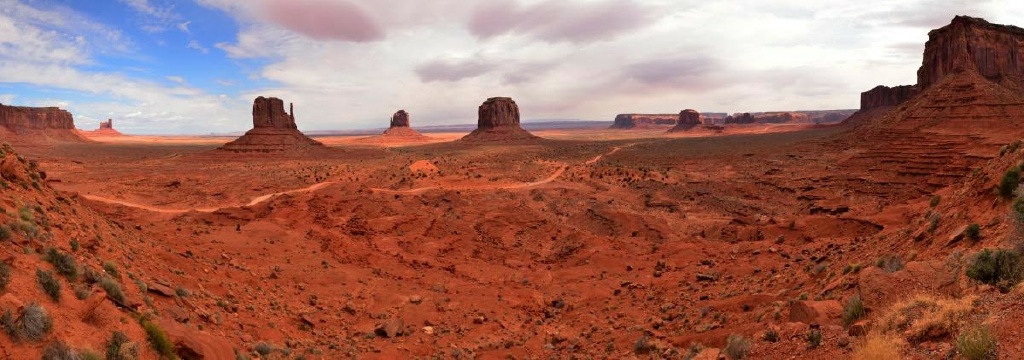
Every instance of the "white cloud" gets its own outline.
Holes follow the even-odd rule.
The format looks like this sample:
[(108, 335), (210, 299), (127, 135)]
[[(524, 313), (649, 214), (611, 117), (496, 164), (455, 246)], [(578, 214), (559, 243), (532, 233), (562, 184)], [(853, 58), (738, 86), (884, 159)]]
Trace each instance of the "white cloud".
[(165, 31), (172, 25), (175, 25), (180, 16), (174, 10), (173, 5), (165, 4), (156, 4), (152, 3), (148, 0), (118, 0), (139, 14), (146, 20), (145, 24), (141, 26), (141, 30), (151, 33), (157, 33)]
[(205, 54), (209, 53), (209, 49), (201, 45), (198, 41), (193, 39), (188, 42), (186, 46), (188, 48), (196, 50), (204, 54)]
[(176, 26), (180, 31), (184, 33), (189, 34), (191, 33), (189, 27), (191, 23), (191, 21), (187, 21), (180, 23)]

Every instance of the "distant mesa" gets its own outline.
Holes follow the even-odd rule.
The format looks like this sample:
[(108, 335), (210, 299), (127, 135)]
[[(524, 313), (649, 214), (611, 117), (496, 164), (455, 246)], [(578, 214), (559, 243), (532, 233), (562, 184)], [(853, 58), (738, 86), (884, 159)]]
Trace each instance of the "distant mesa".
[(5, 141), (25, 142), (52, 141), (63, 141), (80, 142), (86, 140), (76, 131), (71, 112), (54, 107), (44, 107), (40, 108), (34, 107), (6, 106), (0, 103), (0, 124), (3, 128), (0, 132)]
[(430, 140), (430, 137), (425, 136), (410, 127), (410, 114), (404, 110), (400, 110), (392, 116), (389, 129), (385, 130), (380, 139), (386, 142), (420, 142)]
[(660, 127), (676, 125), (679, 114), (617, 114), (611, 129), (627, 129)]
[(517, 141), (538, 139), (540, 138), (521, 128), (520, 123), (520, 114), (518, 106), (510, 97), (493, 97), (486, 100), (478, 109), (478, 128), (461, 139), (465, 141)]
[(872, 89), (861, 94), (861, 104), (860, 109), (865, 110), (883, 107), (897, 106), (905, 102), (914, 96), (919, 92), (919, 88), (914, 85), (907, 85), (891, 87), (880, 85)]
[(284, 109), (284, 102), (280, 99), (272, 97), (266, 98), (261, 96), (256, 98), (253, 105), (253, 128), (237, 139), (218, 148), (222, 150), (237, 152), (272, 152), (302, 149), (314, 147), (322, 147), (323, 144), (306, 136), (297, 129), (294, 116), (294, 106), (290, 104), (290, 112), (286, 113)]
[(700, 113), (692, 109), (687, 109), (680, 112), (677, 123), (669, 132), (689, 131), (703, 124), (702, 117)]
[(109, 119), (106, 121), (100, 121), (98, 129), (91, 131), (82, 131), (82, 134), (88, 137), (111, 137), (124, 136), (113, 127), (113, 119)]

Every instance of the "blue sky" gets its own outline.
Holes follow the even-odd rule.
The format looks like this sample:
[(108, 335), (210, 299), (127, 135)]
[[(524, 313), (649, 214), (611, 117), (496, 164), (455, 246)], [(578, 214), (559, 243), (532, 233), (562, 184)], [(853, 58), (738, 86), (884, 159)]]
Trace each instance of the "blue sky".
[(513, 96), (521, 106), (524, 119), (605, 119), (624, 112), (676, 112), (685, 108), (719, 112), (856, 108), (860, 92), (879, 84), (914, 84), (928, 30), (945, 25), (957, 13), (982, 17), (994, 22), (1024, 26), (1024, 4), (1017, 0), (799, 1), (579, 0), (0, 0), (0, 102), (5, 104), (64, 107), (74, 113), (77, 127), (93, 130), (101, 119), (114, 118), (116, 129), (133, 134), (206, 134), (248, 130), (251, 125), (250, 106), (256, 95), (275, 96), (296, 104), (298, 126), (305, 130), (381, 128), (387, 126), (391, 114), (401, 108), (411, 112), (413, 126), (475, 122), (476, 106), (490, 96)]

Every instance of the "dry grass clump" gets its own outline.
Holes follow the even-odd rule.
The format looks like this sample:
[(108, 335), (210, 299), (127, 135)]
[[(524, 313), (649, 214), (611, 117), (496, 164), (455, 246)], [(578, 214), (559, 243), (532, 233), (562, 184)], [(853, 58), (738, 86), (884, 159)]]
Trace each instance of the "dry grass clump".
[(876, 328), (883, 334), (893, 334), (898, 335), (910, 342), (915, 343), (932, 339), (946, 338), (958, 333), (965, 323), (973, 308), (977, 298), (972, 296), (956, 299), (938, 299), (929, 295), (917, 295), (910, 299), (896, 304), (882, 313), (877, 322)]
[(874, 360), (897, 359), (901, 358), (901, 349), (902, 343), (898, 338), (888, 335), (884, 335), (875, 331), (871, 331), (863, 341), (857, 345), (852, 354), (851, 360)]

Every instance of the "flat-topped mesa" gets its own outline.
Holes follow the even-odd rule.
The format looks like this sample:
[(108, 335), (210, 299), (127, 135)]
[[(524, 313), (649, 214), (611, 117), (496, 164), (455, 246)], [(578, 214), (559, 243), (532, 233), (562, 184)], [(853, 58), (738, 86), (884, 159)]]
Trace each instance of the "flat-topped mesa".
[(510, 97), (491, 97), (478, 107), (478, 128), (461, 139), (468, 141), (505, 141), (539, 139), (520, 127), (520, 114), (518, 106)]
[(922, 91), (935, 84), (947, 75), (968, 70), (975, 71), (986, 79), (1005, 85), (1016, 82), (1016, 87), (1024, 86), (1024, 29), (1015, 26), (992, 24), (983, 19), (966, 16), (956, 16), (949, 25), (929, 32), (929, 39), (925, 46), (923, 63), (917, 73), (918, 85)]
[(4, 141), (25, 142), (37, 142), (60, 141), (80, 142), (85, 140), (76, 130), (71, 112), (54, 107), (32, 107), (10, 106), (0, 104), (0, 127), (5, 131), (0, 131), (2, 135), (9, 138)]
[(674, 126), (678, 120), (678, 114), (618, 114), (611, 128), (614, 129), (623, 129), (644, 128), (670, 126)]
[(402, 127), (410, 127), (410, 118), (408, 113), (404, 110), (400, 110), (394, 114), (391, 119), (390, 126), (391, 128)]
[(6, 127), (11, 131), (17, 133), (26, 130), (75, 130), (72, 114), (65, 110), (60, 109), (56, 107), (32, 107), (10, 106), (0, 104), (0, 124)]
[(691, 109), (687, 109), (680, 112), (676, 124), (669, 132), (686, 131), (690, 130), (702, 124), (703, 120), (701, 114), (695, 110)]
[(918, 86), (912, 85), (906, 85), (891, 87), (880, 85), (870, 90), (862, 93), (861, 94), (860, 110), (865, 110), (887, 106), (897, 106), (909, 100), (919, 92)]
[(261, 96), (256, 98), (253, 105), (253, 128), (237, 139), (224, 145), (218, 149), (236, 152), (271, 152), (303, 149), (313, 147), (322, 147), (323, 144), (306, 136), (297, 129), (294, 117), (294, 106), (290, 107), (291, 113), (285, 113), (282, 100), (275, 98), (266, 98)]

